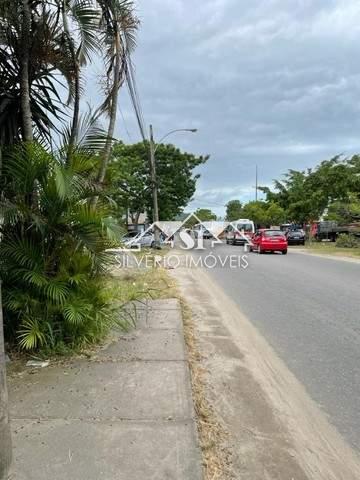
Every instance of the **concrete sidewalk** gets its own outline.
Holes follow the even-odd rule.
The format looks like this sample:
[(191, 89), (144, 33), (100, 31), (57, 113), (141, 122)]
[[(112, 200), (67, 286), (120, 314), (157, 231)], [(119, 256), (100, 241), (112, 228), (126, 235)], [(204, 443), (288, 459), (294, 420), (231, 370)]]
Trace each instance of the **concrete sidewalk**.
[(181, 312), (177, 299), (151, 301), (145, 306), (140, 307), (137, 330), (125, 335), (120, 335), (89, 360), (76, 360), (65, 366), (52, 366), (9, 379), (9, 385), (14, 451), (14, 471), (12, 479), (23, 480), (195, 480), (201, 480), (201, 459), (198, 447), (189, 373), (184, 343)]

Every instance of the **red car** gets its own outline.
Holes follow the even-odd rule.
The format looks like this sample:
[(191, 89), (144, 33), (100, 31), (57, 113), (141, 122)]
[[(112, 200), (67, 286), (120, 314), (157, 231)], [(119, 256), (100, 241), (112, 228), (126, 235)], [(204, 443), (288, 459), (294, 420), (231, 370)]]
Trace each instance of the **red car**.
[(264, 229), (257, 232), (253, 237), (252, 242), (253, 244), (250, 248), (251, 251), (256, 251), (261, 254), (267, 251), (276, 252), (274, 251), (279, 251), (283, 254), (287, 254), (288, 244), (287, 240), (283, 232), (279, 230)]

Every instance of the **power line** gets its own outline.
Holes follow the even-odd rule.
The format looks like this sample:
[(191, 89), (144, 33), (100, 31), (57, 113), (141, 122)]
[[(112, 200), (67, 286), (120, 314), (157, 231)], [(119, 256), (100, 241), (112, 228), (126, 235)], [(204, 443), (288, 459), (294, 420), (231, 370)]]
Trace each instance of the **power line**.
[(126, 56), (126, 60), (125, 71), (126, 81), (130, 97), (135, 114), (142, 139), (145, 141), (147, 140), (146, 132), (140, 99), (136, 82), (134, 68), (129, 51)]
[(130, 141), (131, 143), (132, 141), (132, 140), (129, 130), (128, 130), (125, 118), (121, 108), (119, 110), (122, 118), (125, 130)]

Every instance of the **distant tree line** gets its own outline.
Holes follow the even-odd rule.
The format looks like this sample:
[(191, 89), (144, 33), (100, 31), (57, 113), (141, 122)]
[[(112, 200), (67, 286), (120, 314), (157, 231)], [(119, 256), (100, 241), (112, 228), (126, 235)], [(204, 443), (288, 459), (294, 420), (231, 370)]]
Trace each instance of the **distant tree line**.
[(299, 224), (305, 224), (309, 222), (318, 220), (322, 216), (326, 219), (341, 222), (349, 222), (360, 221), (360, 155), (355, 155), (350, 158), (344, 158), (337, 156), (329, 160), (323, 161), (315, 168), (299, 171), (291, 169), (285, 174), (281, 180), (274, 180), (274, 188), (264, 187), (258, 187), (265, 196), (264, 200), (250, 202), (243, 204), (238, 200), (230, 200), (226, 207), (226, 219), (230, 221), (240, 218), (248, 218), (260, 225), (276, 225), (286, 222), (293, 222)]

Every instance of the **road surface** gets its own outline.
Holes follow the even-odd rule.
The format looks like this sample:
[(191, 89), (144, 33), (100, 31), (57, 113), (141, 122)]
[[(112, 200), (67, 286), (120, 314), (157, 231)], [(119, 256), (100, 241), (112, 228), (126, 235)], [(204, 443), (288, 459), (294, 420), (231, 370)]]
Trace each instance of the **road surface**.
[[(360, 263), (324, 258), (297, 253), (290, 251), (288, 255), (270, 254), (260, 255), (253, 253), (248, 254), (249, 267), (245, 269), (227, 267), (208, 269), (207, 273), (219, 284), (230, 298), (237, 303), (241, 310), (264, 337), (296, 377), (305, 387), (309, 394), (327, 415), (329, 420), (356, 450), (360, 451)], [(222, 245), (212, 250), (215, 255), (223, 258), (229, 255), (243, 254), (243, 247)], [(201, 255), (209, 254), (209, 249)]]

